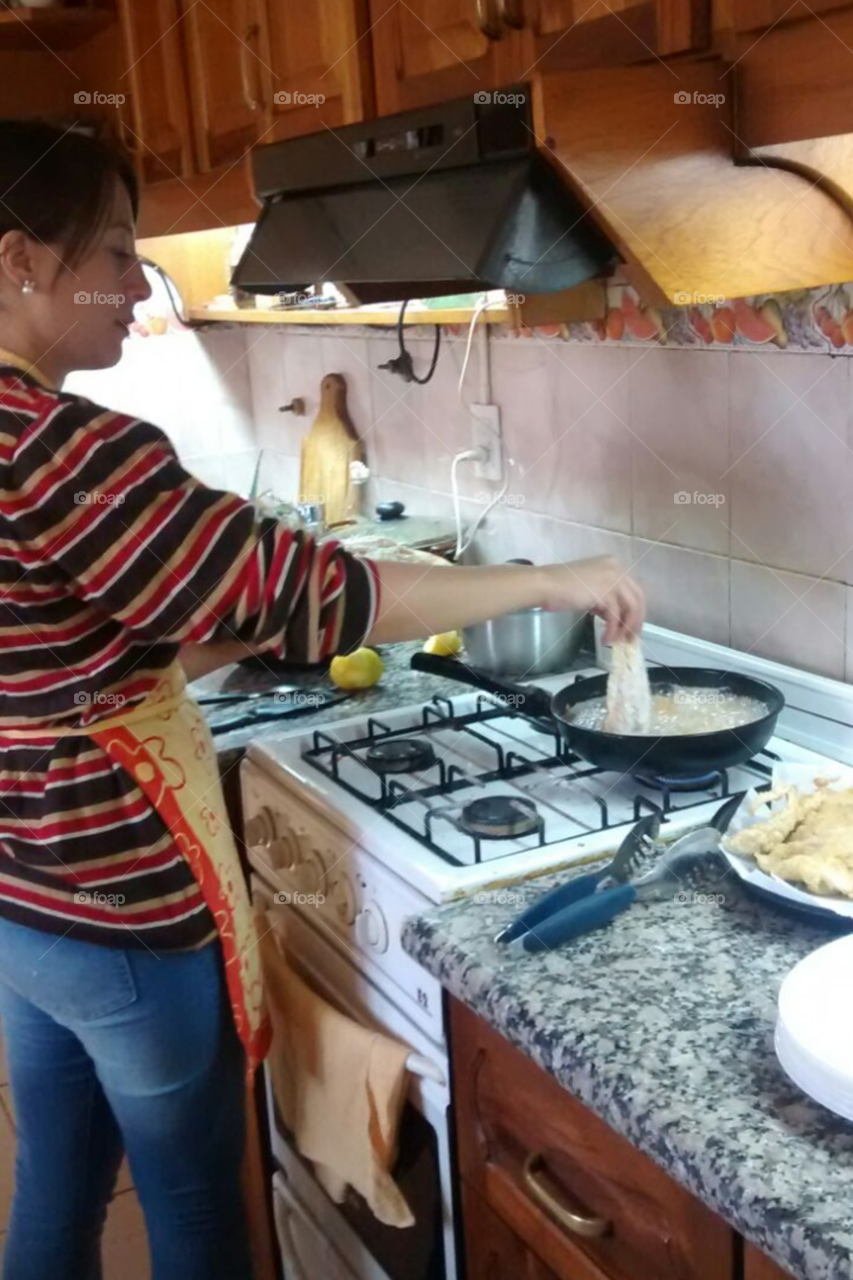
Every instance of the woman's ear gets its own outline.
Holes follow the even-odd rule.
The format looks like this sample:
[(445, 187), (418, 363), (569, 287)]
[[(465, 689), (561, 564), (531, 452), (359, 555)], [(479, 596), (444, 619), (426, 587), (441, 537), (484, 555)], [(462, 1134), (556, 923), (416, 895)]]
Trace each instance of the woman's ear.
[(19, 291), (23, 291), (26, 285), (31, 286), (35, 276), (35, 265), (28, 237), (22, 230), (11, 230), (0, 237), (0, 281), (7, 282)]

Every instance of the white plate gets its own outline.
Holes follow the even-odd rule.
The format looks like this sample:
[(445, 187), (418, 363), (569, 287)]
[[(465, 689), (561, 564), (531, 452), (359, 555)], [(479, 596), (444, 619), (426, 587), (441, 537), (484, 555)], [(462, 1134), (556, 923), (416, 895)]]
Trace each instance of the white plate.
[(852, 935), (834, 941), (807, 956), (786, 977), (780, 990), (775, 1045), (779, 1061), (790, 1078), (807, 1094), (837, 1114), (853, 1121), (853, 1020), (850, 1016), (850, 991), (853, 984), (853, 939)]

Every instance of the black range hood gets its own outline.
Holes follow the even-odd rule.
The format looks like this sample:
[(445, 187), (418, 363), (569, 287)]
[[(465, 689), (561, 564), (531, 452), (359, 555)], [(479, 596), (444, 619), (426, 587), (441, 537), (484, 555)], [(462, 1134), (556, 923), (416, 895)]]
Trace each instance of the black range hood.
[(255, 189), (263, 207), (251, 239), (234, 272), (232, 284), (253, 294), (300, 291), (323, 281), (336, 282), (363, 304), (497, 288), (520, 294), (555, 293), (598, 275), (619, 258), (616, 251), (535, 144), (527, 85), (519, 85), (500, 93), (478, 94), (438, 106), (255, 148), (252, 158)]

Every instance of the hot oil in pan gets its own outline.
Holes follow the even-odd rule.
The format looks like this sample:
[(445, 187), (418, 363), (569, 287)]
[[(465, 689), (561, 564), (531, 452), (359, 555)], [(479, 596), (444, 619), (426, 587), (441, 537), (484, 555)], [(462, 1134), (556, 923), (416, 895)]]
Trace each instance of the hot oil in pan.
[[(659, 737), (703, 734), (740, 727), (762, 719), (768, 712), (767, 705), (758, 699), (719, 688), (682, 687), (652, 694), (652, 713), (648, 735)], [(570, 724), (583, 729), (602, 731), (607, 712), (606, 696), (587, 700), (573, 707), (567, 717)]]

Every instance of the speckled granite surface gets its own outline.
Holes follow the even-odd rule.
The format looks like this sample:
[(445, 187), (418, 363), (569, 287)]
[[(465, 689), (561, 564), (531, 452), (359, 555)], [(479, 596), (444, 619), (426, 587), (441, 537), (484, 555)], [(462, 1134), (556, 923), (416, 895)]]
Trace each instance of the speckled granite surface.
[[(366, 712), (370, 714), (427, 700), (436, 694), (451, 696), (469, 692), (464, 685), (411, 670), (409, 665), (412, 654), (422, 648), (422, 641), (377, 647), (386, 668), (380, 683), (372, 689), (360, 691), (328, 708), (321, 707), (307, 715), (261, 723), (216, 735), (216, 744), (221, 763), (228, 760), (229, 755), (238, 756), (251, 744), (287, 730), (330, 725)], [(278, 683), (298, 684), (309, 692), (342, 697), (343, 691), (336, 689), (324, 670), (307, 668), (300, 672), (290, 669), (280, 676), (275, 669), (255, 670), (240, 664), (227, 667), (193, 682), (188, 691), (194, 696), (218, 692), (244, 692), (263, 691)], [(212, 727), (240, 714), (244, 703), (204, 708)]]
[[(667, 902), (640, 904), (610, 925), (549, 954), (508, 958), (491, 938), (518, 908), (468, 899), (407, 922), (403, 946), (452, 993), (491, 1024), (581, 1100), (800, 1280), (850, 1280), (853, 1276), (853, 1127), (807, 1099), (784, 1075), (773, 1050), (776, 998), (782, 978), (799, 959), (837, 934), (748, 900), (715, 862), (715, 872), (698, 892), (725, 896), (724, 904)], [(526, 906), (556, 880), (550, 877), (527, 887)]]

